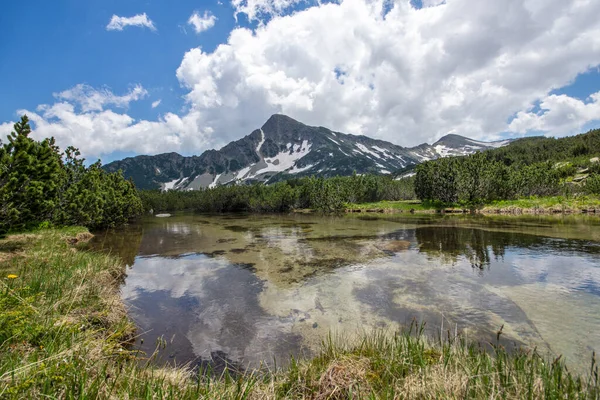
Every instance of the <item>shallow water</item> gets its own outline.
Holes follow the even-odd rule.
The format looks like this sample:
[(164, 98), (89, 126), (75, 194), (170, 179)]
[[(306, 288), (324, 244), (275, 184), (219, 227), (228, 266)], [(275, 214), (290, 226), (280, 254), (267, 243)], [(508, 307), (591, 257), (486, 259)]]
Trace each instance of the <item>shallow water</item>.
[(413, 320), (426, 321), (431, 335), (457, 331), (473, 340), (496, 342), (496, 331), (503, 325), (502, 343), (506, 346), (534, 346), (553, 355), (563, 354), (570, 366), (583, 370), (587, 367), (593, 350), (600, 351), (600, 219), (592, 217), (374, 216), (329, 217), (305, 215), (233, 215), (211, 216), (190, 214), (148, 219), (122, 230), (96, 234), (90, 246), (119, 254), (129, 266), (122, 295), (140, 329), (136, 346), (150, 354), (162, 343), (158, 361), (207, 365), (218, 369), (226, 363), (242, 367), (285, 364), (291, 355), (311, 355), (330, 331), (345, 337), (379, 328), (395, 331)]

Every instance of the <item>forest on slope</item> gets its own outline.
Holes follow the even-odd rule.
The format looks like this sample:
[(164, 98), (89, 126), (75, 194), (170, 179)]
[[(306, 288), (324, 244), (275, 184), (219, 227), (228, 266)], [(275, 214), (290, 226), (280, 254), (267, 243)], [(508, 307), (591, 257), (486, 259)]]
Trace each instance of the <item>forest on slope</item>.
[(600, 130), (596, 129), (579, 135), (557, 139), (536, 137), (517, 140), (505, 147), (486, 151), (463, 157), (440, 159), (423, 163), (416, 167), (415, 192), (419, 200), (436, 201), (446, 204), (457, 204), (473, 206), (496, 200), (506, 200), (534, 196), (573, 196), (585, 194), (600, 195)]
[(146, 210), (161, 211), (192, 210), (203, 212), (282, 212), (305, 208), (326, 212), (341, 211), (350, 204), (419, 199), (435, 208), (451, 205), (467, 207), (474, 207), (496, 200), (507, 200), (535, 196), (578, 196), (588, 194), (595, 195), (600, 194), (600, 130), (594, 130), (587, 133), (561, 139), (537, 137), (516, 140), (507, 146), (480, 152), (468, 156), (443, 158), (423, 163), (415, 167), (416, 177), (393, 178), (388, 176), (358, 175), (331, 178), (315, 177), (293, 179), (270, 185), (259, 183), (218, 186), (214, 188), (189, 191), (141, 191), (140, 195)]

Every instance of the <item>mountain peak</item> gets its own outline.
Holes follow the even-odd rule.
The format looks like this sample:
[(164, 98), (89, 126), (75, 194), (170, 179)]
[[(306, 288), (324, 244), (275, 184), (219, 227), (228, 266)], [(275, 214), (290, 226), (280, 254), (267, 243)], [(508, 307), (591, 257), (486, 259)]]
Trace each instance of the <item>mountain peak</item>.
[(285, 131), (293, 131), (303, 127), (305, 127), (305, 125), (298, 121), (286, 115), (282, 114), (273, 114), (263, 125), (261, 128), (266, 134), (271, 133), (277, 133)]
[(463, 136), (455, 134), (447, 134), (434, 143), (434, 146), (440, 144), (451, 144), (462, 143), (471, 140)]

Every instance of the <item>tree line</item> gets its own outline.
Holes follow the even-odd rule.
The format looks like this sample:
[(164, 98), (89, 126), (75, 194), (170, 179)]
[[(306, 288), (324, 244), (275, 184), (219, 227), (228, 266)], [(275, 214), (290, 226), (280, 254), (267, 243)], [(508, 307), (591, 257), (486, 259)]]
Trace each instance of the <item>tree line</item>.
[(285, 212), (295, 209), (311, 209), (324, 212), (335, 212), (343, 210), (348, 203), (375, 202), (385, 200), (403, 200), (415, 198), (413, 178), (395, 180), (388, 176), (356, 175), (351, 176), (326, 178), (320, 177), (297, 178), (268, 185), (260, 183), (236, 185), (227, 185), (191, 191), (164, 191), (154, 190), (140, 191), (145, 210), (162, 211), (193, 210), (201, 212)]
[(23, 116), (4, 143), (0, 140), (0, 234), (43, 226), (56, 225), (60, 226), (81, 225), (93, 229), (111, 227), (124, 223), (142, 213), (142, 203), (132, 182), (125, 179), (121, 173), (108, 173), (103, 170), (99, 161), (86, 167), (79, 151), (73, 147), (69, 147), (62, 153), (52, 137), (38, 142), (30, 137), (31, 130), (27, 116)]
[[(571, 195), (583, 193), (592, 194), (600, 194), (600, 163), (591, 159), (600, 155), (600, 130), (593, 130), (585, 134), (560, 139), (548, 138), (531, 138), (518, 140), (505, 147), (456, 158), (444, 158), (423, 163), (416, 167), (415, 192), (420, 200), (434, 201), (446, 204), (460, 204), (473, 206), (495, 200), (507, 200), (533, 196)], [(573, 182), (573, 176), (582, 171), (588, 176), (583, 182)]]

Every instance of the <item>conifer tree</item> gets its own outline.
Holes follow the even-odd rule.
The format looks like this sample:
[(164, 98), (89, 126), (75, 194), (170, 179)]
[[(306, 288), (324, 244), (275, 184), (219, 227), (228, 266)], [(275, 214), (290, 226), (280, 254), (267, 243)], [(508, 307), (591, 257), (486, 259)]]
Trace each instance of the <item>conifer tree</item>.
[(82, 225), (91, 228), (99, 228), (110, 227), (125, 223), (142, 212), (142, 205), (134, 186), (119, 173), (110, 174), (102, 170), (99, 161), (87, 168), (77, 149), (69, 146), (62, 155), (53, 138), (46, 139), (40, 142), (29, 137), (31, 130), (27, 116), (23, 116), (14, 126), (14, 130), (4, 145), (0, 142), (0, 235), (12, 230), (20, 230), (37, 226), (43, 222), (58, 225)]
[(20, 121), (14, 124), (14, 131), (8, 136), (8, 142), (3, 147), (5, 161), (2, 181), (6, 182), (2, 187), (0, 197), (3, 201), (3, 219), (0, 224), (3, 230), (10, 229), (21, 229), (50, 219), (55, 205), (58, 178), (60, 165), (59, 158), (55, 152), (53, 139), (46, 139), (39, 143), (29, 137), (31, 130), (27, 116), (23, 116)]

